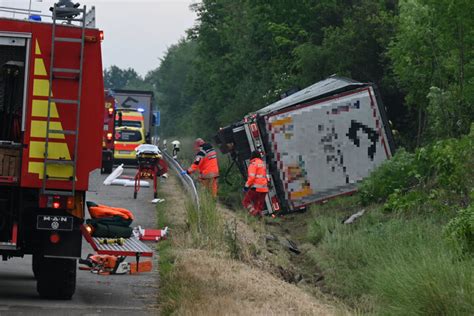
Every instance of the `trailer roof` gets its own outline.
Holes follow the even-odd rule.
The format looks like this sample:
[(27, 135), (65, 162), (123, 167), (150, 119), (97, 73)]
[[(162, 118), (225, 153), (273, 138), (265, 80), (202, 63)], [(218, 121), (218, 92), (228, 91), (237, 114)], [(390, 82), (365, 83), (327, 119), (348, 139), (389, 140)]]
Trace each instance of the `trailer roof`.
[(111, 94), (117, 93), (130, 94), (147, 95), (154, 96), (154, 92), (152, 91), (136, 90), (122, 89), (118, 89), (110, 88), (112, 89), (107, 89), (109, 90), (113, 93)]
[(337, 93), (368, 85), (367, 83), (358, 82), (348, 78), (336, 76), (332, 76), (316, 83), (287, 97), (265, 107), (255, 112), (261, 115), (265, 115), (272, 112), (278, 111), (287, 107), (291, 106), (312, 100), (322, 98)]

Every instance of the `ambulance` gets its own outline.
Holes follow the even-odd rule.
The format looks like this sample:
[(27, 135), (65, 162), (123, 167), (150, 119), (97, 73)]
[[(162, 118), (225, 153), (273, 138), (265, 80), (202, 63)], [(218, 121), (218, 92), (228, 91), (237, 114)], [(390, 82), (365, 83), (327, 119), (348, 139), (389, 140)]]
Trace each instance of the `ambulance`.
[(118, 162), (122, 162), (128, 164), (136, 164), (136, 147), (145, 143), (145, 127), (143, 114), (139, 110), (129, 109), (117, 109), (115, 121), (115, 137), (114, 160)]

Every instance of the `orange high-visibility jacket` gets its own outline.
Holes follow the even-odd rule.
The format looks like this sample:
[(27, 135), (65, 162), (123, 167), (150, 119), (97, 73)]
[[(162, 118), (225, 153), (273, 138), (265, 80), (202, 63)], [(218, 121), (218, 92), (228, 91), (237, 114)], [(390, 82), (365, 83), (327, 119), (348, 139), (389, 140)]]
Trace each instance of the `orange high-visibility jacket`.
[(262, 159), (258, 158), (253, 158), (250, 162), (248, 169), (248, 178), (245, 186), (249, 188), (254, 189), (258, 192), (268, 192), (268, 182), (266, 168), (264, 163)]
[(197, 154), (195, 159), (193, 163), (188, 170), (189, 175), (199, 169), (200, 178), (206, 179), (210, 178), (214, 178), (219, 176), (219, 170), (217, 158), (217, 154), (212, 145), (206, 143), (201, 146), (200, 150)]

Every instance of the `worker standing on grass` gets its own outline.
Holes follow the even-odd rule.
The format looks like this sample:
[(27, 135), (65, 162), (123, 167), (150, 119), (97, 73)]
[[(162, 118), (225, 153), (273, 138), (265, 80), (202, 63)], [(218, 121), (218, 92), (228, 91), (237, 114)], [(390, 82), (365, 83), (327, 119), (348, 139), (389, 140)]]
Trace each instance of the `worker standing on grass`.
[(242, 202), (244, 207), (248, 209), (249, 213), (253, 216), (261, 216), (263, 210), (265, 206), (265, 199), (268, 192), (268, 184), (267, 173), (265, 165), (259, 152), (257, 151), (252, 151), (250, 159), (250, 163), (248, 167), (248, 177), (244, 189), (245, 194), (244, 198)]
[(191, 174), (198, 170), (199, 170), (199, 180), (201, 184), (209, 190), (214, 198), (216, 198), (218, 189), (217, 179), (219, 176), (219, 169), (218, 165), (217, 154), (215, 150), (211, 144), (207, 143), (201, 138), (197, 138), (195, 141), (194, 148), (197, 153), (194, 161), (191, 166), (187, 170), (182, 172), (182, 174)]

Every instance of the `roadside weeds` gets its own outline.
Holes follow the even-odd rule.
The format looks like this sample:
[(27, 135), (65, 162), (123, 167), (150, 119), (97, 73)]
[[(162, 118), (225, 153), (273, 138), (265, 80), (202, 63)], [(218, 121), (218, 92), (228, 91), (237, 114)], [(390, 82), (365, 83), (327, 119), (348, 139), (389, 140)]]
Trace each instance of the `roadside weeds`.
[(160, 243), (158, 247), (160, 267), (160, 289), (159, 304), (164, 315), (220, 315), (224, 314), (243, 315), (324, 315), (347, 314), (346, 309), (326, 299), (322, 294), (314, 296), (306, 292), (306, 288), (284, 280), (281, 271), (282, 267), (277, 265), (280, 253), (273, 254), (267, 251), (264, 220), (259, 221), (248, 217), (243, 213), (232, 212), (217, 205), (214, 200), (205, 193), (201, 193), (201, 208), (198, 212), (191, 202), (183, 200), (182, 190), (177, 184), (177, 180), (173, 175), (160, 190), (167, 201), (158, 206), (159, 226), (168, 225), (171, 229), (170, 239)]

